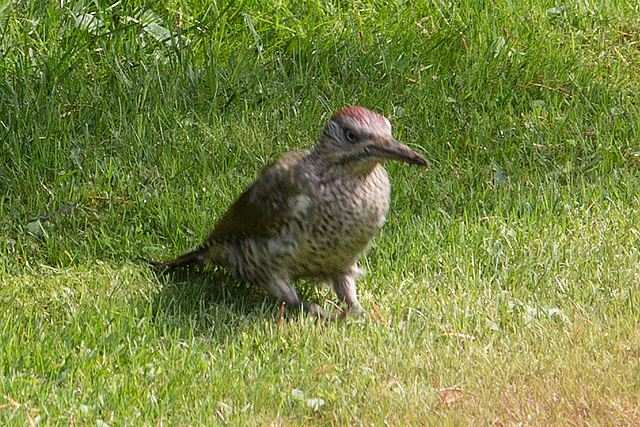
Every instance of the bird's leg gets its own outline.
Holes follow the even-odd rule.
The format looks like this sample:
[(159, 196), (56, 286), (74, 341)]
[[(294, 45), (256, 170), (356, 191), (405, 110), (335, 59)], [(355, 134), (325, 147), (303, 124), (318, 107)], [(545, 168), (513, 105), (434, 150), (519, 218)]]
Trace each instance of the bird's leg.
[(355, 265), (348, 273), (336, 277), (333, 282), (333, 287), (337, 297), (347, 305), (347, 312), (344, 314), (352, 313), (358, 316), (363, 316), (364, 311), (360, 305), (358, 300), (356, 288), (356, 277), (359, 271)]
[(272, 277), (271, 279), (262, 283), (266, 290), (273, 296), (287, 305), (296, 308), (301, 308), (312, 316), (319, 318), (327, 318), (327, 312), (316, 304), (302, 301), (294, 288), (289, 281), (278, 277)]

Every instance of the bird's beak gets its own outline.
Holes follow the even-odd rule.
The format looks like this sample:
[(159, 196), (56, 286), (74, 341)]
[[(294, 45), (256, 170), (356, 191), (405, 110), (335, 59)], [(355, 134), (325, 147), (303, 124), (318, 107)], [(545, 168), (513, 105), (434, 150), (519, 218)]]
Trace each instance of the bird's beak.
[(429, 162), (416, 152), (404, 144), (392, 138), (379, 140), (375, 144), (370, 146), (369, 149), (381, 160), (397, 160), (409, 164), (430, 167)]

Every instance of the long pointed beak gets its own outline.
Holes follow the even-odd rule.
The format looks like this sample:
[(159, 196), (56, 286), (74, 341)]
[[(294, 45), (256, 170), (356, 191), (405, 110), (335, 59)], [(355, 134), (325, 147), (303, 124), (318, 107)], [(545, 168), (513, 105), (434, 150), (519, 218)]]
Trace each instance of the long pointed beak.
[(376, 155), (381, 160), (397, 160), (409, 164), (430, 167), (430, 163), (419, 154), (404, 144), (392, 138), (379, 140), (373, 145), (369, 146), (370, 151)]

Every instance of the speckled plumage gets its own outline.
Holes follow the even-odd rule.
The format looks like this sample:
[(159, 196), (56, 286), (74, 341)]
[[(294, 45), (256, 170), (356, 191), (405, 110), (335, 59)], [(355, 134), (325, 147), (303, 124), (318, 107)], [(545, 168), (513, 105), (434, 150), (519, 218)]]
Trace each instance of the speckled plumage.
[(240, 279), (263, 286), (275, 297), (294, 307), (302, 306), (312, 314), (322, 316), (326, 314), (317, 305), (302, 302), (292, 285), (296, 280), (305, 279), (331, 283), (337, 295), (352, 312), (361, 313), (354, 282), (359, 273), (357, 261), (368, 249), (375, 234), (383, 225), (389, 207), (390, 185), (387, 172), (379, 163), (385, 160), (396, 160), (424, 166), (428, 164), (421, 156), (391, 137), (391, 125), (386, 118), (362, 107), (348, 107), (335, 114), (327, 124), (314, 150), (289, 152), (262, 171), (253, 183), (226, 212), (203, 245), (195, 250), (166, 263), (151, 263), (158, 268), (164, 269), (199, 261), (210, 261), (225, 267)]

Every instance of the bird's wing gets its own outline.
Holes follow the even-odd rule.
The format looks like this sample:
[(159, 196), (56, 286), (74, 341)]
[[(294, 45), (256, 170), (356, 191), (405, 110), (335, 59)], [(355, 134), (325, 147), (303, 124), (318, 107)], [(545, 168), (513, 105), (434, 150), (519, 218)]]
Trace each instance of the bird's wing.
[(240, 195), (215, 226), (209, 237), (209, 241), (220, 241), (251, 237), (261, 237), (273, 234), (300, 209), (301, 204), (306, 209), (305, 197), (302, 190), (300, 177), (303, 171), (300, 164), (309, 153), (308, 151), (295, 151), (286, 154), (274, 163), (262, 170), (252, 185)]

